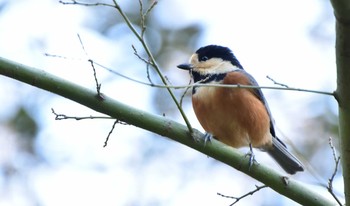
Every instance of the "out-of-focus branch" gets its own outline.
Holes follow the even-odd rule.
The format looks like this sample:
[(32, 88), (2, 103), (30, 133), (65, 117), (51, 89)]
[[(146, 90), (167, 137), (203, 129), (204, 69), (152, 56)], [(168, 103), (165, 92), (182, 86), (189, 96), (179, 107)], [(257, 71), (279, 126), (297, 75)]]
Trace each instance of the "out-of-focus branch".
[(216, 159), (256, 179), (281, 194), (303, 205), (335, 205), (332, 201), (306, 187), (301, 183), (280, 174), (272, 170), (261, 164), (254, 163), (250, 168), (248, 158), (237, 150), (222, 143), (214, 139), (205, 145), (202, 138), (203, 134), (194, 129), (193, 139), (186, 126), (173, 121), (161, 116), (151, 114), (141, 110), (136, 109), (121, 103), (106, 96), (103, 99), (99, 98), (96, 91), (92, 91), (80, 86), (40, 70), (20, 64), (15, 62), (0, 58), (0, 74), (34, 86), (69, 99), (94, 110), (112, 117), (119, 120), (172, 139)]
[(350, 69), (350, 1), (346, 0), (331, 0), (334, 11), (336, 22), (336, 53), (337, 75), (337, 81), (336, 98), (338, 102), (339, 107), (339, 132), (341, 144), (341, 152), (343, 175), (344, 182), (345, 204), (348, 205), (350, 204), (350, 136), (350, 126), (349, 128), (350, 120)]

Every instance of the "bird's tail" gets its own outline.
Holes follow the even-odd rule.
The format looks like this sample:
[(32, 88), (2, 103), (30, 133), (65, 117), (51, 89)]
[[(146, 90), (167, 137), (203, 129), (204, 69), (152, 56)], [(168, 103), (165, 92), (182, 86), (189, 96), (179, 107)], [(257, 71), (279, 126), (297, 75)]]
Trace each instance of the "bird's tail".
[(276, 137), (273, 137), (273, 146), (272, 148), (267, 150), (268, 154), (272, 156), (275, 160), (284, 170), (290, 174), (294, 174), (299, 171), (304, 171), (304, 169), (300, 161), (293, 155), (288, 151), (286, 146), (281, 140)]

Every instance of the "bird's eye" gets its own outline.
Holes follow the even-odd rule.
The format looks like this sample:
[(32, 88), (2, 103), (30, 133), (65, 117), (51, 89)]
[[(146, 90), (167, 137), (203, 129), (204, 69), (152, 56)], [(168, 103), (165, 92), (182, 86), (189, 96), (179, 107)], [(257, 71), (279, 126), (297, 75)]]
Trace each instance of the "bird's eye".
[(200, 59), (200, 61), (204, 61), (208, 60), (208, 57), (206, 56), (202, 56)]

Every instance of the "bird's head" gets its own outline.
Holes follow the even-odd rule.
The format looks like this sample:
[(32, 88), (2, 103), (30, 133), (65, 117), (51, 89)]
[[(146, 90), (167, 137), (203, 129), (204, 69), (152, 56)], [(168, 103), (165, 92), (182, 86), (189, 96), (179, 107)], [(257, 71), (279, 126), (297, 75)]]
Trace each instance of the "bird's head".
[(176, 66), (181, 69), (188, 70), (193, 74), (194, 81), (196, 82), (205, 78), (207, 78), (213, 75), (220, 75), (243, 68), (230, 49), (226, 47), (215, 45), (211, 45), (202, 47), (195, 52), (191, 57), (189, 63), (183, 64)]

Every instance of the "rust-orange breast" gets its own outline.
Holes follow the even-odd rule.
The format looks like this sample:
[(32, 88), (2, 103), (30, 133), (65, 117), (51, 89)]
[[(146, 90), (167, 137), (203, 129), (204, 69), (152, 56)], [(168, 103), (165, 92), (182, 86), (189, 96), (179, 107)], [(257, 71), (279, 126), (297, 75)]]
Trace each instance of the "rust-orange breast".
[[(208, 132), (212, 134), (221, 141), (231, 146), (238, 148), (244, 146), (248, 146), (251, 142), (253, 147), (263, 147), (271, 144), (271, 135), (269, 131), (270, 121), (265, 105), (259, 100), (254, 92), (254, 89), (232, 88), (206, 87), (201, 87), (196, 89), (196, 91), (192, 98), (193, 107), (196, 115), (203, 128)], [(223, 84), (231, 84), (250, 85), (249, 80), (240, 72), (229, 72), (222, 81)]]

